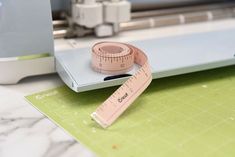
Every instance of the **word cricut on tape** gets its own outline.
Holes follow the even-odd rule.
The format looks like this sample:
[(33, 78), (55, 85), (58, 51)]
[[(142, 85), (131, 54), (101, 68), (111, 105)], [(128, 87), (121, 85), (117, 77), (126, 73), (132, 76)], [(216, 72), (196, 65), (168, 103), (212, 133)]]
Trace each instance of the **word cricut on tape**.
[(91, 65), (94, 70), (101, 73), (108, 74), (117, 75), (125, 73), (131, 70), (135, 63), (141, 66), (133, 76), (132, 76), (120, 87), (101, 105), (90, 115), (94, 120), (104, 128), (106, 128), (112, 124), (138, 97), (144, 90), (148, 87), (152, 80), (151, 68), (148, 62), (148, 59), (144, 52), (137, 48), (131, 45), (122, 43), (114, 42), (101, 42), (94, 45), (92, 49), (92, 60)]

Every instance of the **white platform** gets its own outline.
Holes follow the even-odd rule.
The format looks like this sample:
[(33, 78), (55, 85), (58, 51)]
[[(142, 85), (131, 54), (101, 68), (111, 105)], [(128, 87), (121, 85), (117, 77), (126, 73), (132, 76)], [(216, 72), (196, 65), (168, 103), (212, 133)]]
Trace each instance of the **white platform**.
[[(219, 30), (215, 30), (204, 32), (189, 34), (171, 36), (159, 38), (147, 39), (131, 42), (130, 43), (143, 50), (147, 55), (152, 68), (153, 78), (158, 78), (192, 72), (226, 66), (235, 64), (235, 27), (233, 28)], [(104, 81), (104, 79), (110, 75), (101, 74), (92, 70), (90, 65), (91, 53), (91, 46), (87, 47), (64, 51), (66, 52), (56, 54), (56, 69), (63, 81), (72, 89), (77, 92), (79, 92), (101, 88), (122, 84), (127, 78), (119, 78), (114, 80)], [(128, 74), (133, 74), (138, 67), (136, 67)]]

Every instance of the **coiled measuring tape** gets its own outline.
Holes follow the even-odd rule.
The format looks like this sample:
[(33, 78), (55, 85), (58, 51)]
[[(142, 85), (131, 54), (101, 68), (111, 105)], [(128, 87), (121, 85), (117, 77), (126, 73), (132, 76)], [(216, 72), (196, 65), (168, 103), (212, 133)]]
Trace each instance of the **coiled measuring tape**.
[(131, 70), (135, 63), (141, 66), (136, 73), (132, 76), (120, 87), (101, 105), (90, 115), (94, 120), (104, 128), (106, 128), (112, 124), (138, 97), (144, 90), (148, 87), (152, 80), (151, 68), (148, 62), (148, 59), (144, 52), (137, 48), (131, 45), (122, 43), (114, 42), (102, 42), (94, 45), (92, 49), (92, 60), (91, 64), (93, 69), (98, 72), (106, 74), (110, 74), (115, 75), (122, 74)]

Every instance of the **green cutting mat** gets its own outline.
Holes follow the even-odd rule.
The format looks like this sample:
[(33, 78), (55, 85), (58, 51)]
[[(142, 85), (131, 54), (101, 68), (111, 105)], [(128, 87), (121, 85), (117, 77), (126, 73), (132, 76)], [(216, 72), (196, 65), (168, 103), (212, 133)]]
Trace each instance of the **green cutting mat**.
[(106, 130), (99, 127), (95, 122), (91, 120), (90, 115), (110, 94), (114, 92), (117, 87), (97, 90), (81, 93), (75, 93), (66, 87), (62, 87), (35, 94), (26, 98), (37, 108), (78, 140), (87, 146), (96, 153), (100, 157), (195, 157), (235, 157), (235, 66), (219, 69), (167, 78), (154, 80), (151, 85), (119, 119), (116, 123)]

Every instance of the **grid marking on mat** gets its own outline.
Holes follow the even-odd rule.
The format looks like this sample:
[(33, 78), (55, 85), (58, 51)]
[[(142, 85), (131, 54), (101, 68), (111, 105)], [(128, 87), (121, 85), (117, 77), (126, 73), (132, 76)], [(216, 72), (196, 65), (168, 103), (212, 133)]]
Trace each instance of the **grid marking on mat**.
[(182, 157), (186, 156), (195, 157), (201, 156), (202, 157), (231, 157), (235, 156), (235, 66), (202, 72), (161, 79), (153, 81), (151, 85), (117, 121), (116, 123), (106, 130), (99, 127), (95, 122), (90, 119), (90, 114), (118, 87), (103, 89), (81, 93), (75, 93), (66, 87), (61, 87), (43, 92), (34, 94), (26, 97), (34, 106), (68, 132), (76, 139), (87, 146), (99, 156), (104, 157), (118, 157), (122, 156), (131, 157), (149, 157), (153, 156), (164, 157), (177, 156)]

